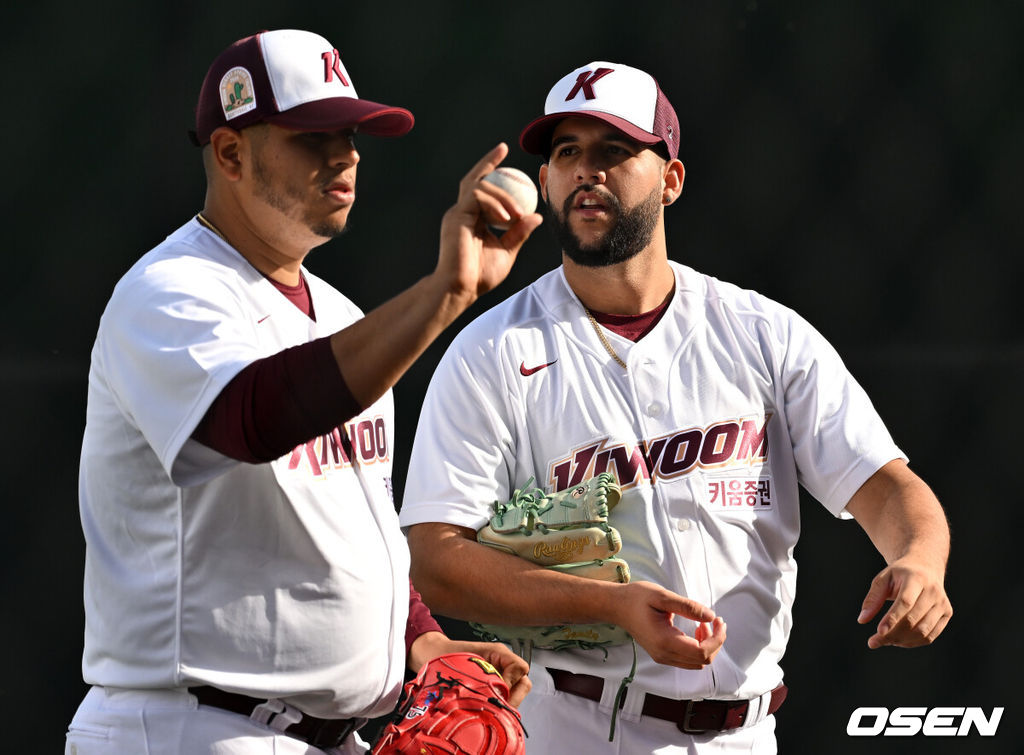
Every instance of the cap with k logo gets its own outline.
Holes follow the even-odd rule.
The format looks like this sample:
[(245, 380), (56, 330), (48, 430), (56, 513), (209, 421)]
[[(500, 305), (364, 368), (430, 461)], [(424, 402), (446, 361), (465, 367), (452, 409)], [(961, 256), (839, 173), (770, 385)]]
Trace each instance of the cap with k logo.
[(410, 111), (358, 98), (352, 80), (341, 61), (339, 51), (322, 36), (306, 31), (286, 29), (262, 32), (235, 42), (218, 56), (208, 70), (201, 89), (196, 110), (196, 129), (191, 134), (194, 142), (200, 145), (208, 143), (212, 132), (223, 125), (238, 129), (264, 121), (300, 131), (330, 131), (351, 128), (377, 136), (400, 136), (412, 128), (414, 120)]
[(579, 68), (560, 79), (549, 92), (544, 107), (544, 115), (528, 124), (520, 136), (520, 146), (529, 153), (547, 155), (550, 149), (551, 134), (559, 121), (567, 117), (588, 117), (606, 122), (639, 142), (650, 145), (663, 144), (671, 158), (678, 158), (678, 124), (677, 115), (655, 79), (644, 71), (626, 65), (602, 61), (595, 61)]

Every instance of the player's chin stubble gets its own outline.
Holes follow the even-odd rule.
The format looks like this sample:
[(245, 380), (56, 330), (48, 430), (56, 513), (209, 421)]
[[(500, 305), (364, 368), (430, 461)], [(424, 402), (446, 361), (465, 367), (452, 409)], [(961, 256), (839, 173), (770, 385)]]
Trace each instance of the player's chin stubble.
[(545, 204), (553, 233), (567, 257), (577, 264), (588, 267), (601, 267), (613, 265), (627, 260), (635, 256), (649, 244), (658, 221), (661, 204), (660, 192), (657, 188), (645, 199), (632, 208), (624, 211), (618, 199), (609, 193), (602, 192), (602, 197), (606, 199), (615, 218), (610, 228), (600, 240), (590, 245), (583, 245), (569, 226), (568, 218), (575, 195), (581, 191), (593, 191), (593, 185), (584, 185), (579, 187), (567, 197), (563, 204), (561, 213), (556, 212), (549, 199)]
[(253, 164), (253, 173), (256, 196), (288, 217), (303, 224), (314, 234), (325, 239), (332, 239), (344, 233), (348, 223), (329, 220), (309, 220), (305, 215), (304, 206), (305, 196), (302, 190), (287, 185), (275, 186), (270, 177), (269, 172), (259, 157), (254, 155)]

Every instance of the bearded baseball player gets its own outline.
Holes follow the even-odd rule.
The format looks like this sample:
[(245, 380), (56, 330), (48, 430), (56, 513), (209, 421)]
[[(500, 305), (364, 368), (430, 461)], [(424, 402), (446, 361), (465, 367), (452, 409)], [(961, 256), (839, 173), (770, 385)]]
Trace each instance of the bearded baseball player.
[[(84, 679), (91, 687), (70, 725), (65, 752), (170, 755), (250, 753), (365, 753), (356, 731), (367, 719), (391, 712), (399, 699), (406, 669), (418, 670), (438, 656), (469, 652), (499, 674), (512, 706), (529, 690), (526, 663), (501, 644), (448, 640), (409, 582), (409, 556), (391, 495), (394, 417), (391, 387), (431, 341), (472, 302), (505, 278), (523, 241), (542, 219), (524, 214), (507, 193), (479, 180), (501, 162), (508, 148), (501, 144), (483, 157), (461, 181), (457, 202), (442, 219), (440, 255), (434, 272), (365, 316), (346, 297), (303, 267), (308, 252), (343, 231), (353, 206), (359, 157), (352, 135), (400, 137), (414, 126), (409, 111), (359, 98), (336, 48), (317, 33), (277, 29), (247, 37), (230, 46), (211, 64), (199, 96), (193, 140), (201, 147), (208, 185), (204, 209), (139, 260), (117, 284), (101, 320), (93, 349), (80, 477), (80, 510), (86, 542)], [(500, 240), (485, 229), (489, 221), (510, 226)]]
[[(415, 583), (432, 609), (521, 642), (532, 626), (532, 692), (521, 708), (529, 752), (546, 754), (570, 741), (575, 752), (654, 753), (775, 753), (775, 715), (786, 695), (780, 663), (791, 628), (796, 572), (793, 554), (799, 533), (798, 488), (802, 486), (833, 515), (858, 521), (887, 564), (867, 588), (859, 622), (880, 618), (867, 647), (926, 645), (939, 636), (953, 612), (943, 586), (950, 539), (943, 510), (931, 491), (910, 469), (872, 405), (831, 346), (799, 314), (757, 293), (722, 282), (667, 258), (664, 210), (680, 197), (684, 177), (677, 114), (653, 77), (627, 65), (598, 60), (568, 73), (549, 90), (542, 115), (524, 128), (519, 144), (543, 158), (538, 181), (562, 255), (562, 265), (471, 323), (454, 341), (433, 376), (419, 422), (400, 521), (408, 530)], [(600, 528), (596, 536), (564, 535), (565, 550), (612, 543), (591, 565), (625, 562), (595, 578), (552, 565), (550, 546), (516, 548), (514, 539), (547, 537), (556, 526)]]

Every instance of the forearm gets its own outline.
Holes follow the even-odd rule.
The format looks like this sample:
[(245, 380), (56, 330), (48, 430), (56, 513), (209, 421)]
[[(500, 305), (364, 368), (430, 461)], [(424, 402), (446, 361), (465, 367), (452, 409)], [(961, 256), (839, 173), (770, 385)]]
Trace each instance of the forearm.
[(542, 625), (572, 623), (617, 622), (615, 593), (622, 585), (567, 575), (480, 544), (466, 537), (470, 530), (429, 523), (412, 526), (408, 537), (412, 558), (412, 577), (424, 600), (434, 612), (458, 619), (497, 624)]
[(443, 277), (435, 273), (422, 279), (412, 286), (373, 310), (364, 317), (331, 337), (331, 347), (339, 369), (352, 394), (362, 406), (368, 406), (390, 389), (425, 350), (475, 299), (473, 295), (450, 286)]
[[(413, 525), (408, 537), (412, 558), (414, 580), (431, 610), (456, 618), (488, 624), (540, 626), (570, 624), (609, 623), (625, 629), (656, 662), (693, 670), (709, 664), (726, 639), (725, 622), (707, 607), (650, 582), (613, 583), (560, 573), (476, 542), (472, 530), (436, 523)], [(673, 617), (677, 615), (698, 623), (692, 637), (673, 625)]]
[(892, 461), (868, 480), (851, 500), (847, 508), (865, 531), (888, 565), (905, 558), (910, 557), (944, 573), (950, 547), (950, 536), (946, 517), (938, 500), (927, 484), (913, 473), (902, 461)]
[(862, 604), (858, 622), (867, 623), (875, 617), (888, 600), (893, 604), (878, 623), (877, 631), (868, 640), (868, 647), (874, 649), (884, 646), (916, 647), (933, 642), (944, 629), (953, 611), (944, 587), (945, 570), (949, 552), (949, 529), (940, 504), (930, 489), (900, 459), (877, 471), (858, 491), (847, 505), (847, 509), (862, 526), (888, 565), (874, 577)]
[[(522, 215), (510, 196), (495, 185), (479, 180), (495, 169), (507, 153), (507, 145), (500, 144), (483, 157), (461, 180), (458, 201), (447, 211), (442, 219), (437, 267), (433, 273), (371, 312), (366, 317), (332, 337), (332, 347), (340, 370), (353, 394), (360, 403), (367, 406), (389, 389), (436, 338), (481, 295), (491, 290), (506, 277), (523, 243), (542, 220), (539, 214)], [(485, 225), (488, 220), (515, 221), (499, 239), (487, 231)]]

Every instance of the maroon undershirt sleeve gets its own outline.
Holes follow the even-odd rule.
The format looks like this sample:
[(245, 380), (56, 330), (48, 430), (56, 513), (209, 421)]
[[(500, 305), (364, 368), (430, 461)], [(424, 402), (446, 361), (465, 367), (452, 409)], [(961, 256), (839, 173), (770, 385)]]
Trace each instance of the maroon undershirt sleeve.
[(259, 463), (274, 460), (311, 439), (329, 432), (358, 414), (363, 409), (352, 395), (339, 370), (330, 345), (330, 336), (281, 351), (252, 363), (238, 373), (215, 400), (193, 433), (193, 439), (227, 456), (244, 462)]
[(420, 595), (410, 580), (409, 587), (410, 591), (409, 614), (407, 622), (405, 639), (406, 645), (406, 655), (409, 656), (413, 642), (421, 635), (427, 632), (434, 631), (442, 632), (443, 631), (423, 602)]

